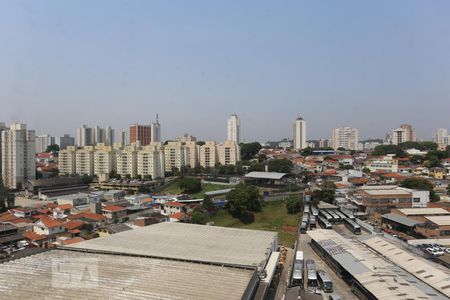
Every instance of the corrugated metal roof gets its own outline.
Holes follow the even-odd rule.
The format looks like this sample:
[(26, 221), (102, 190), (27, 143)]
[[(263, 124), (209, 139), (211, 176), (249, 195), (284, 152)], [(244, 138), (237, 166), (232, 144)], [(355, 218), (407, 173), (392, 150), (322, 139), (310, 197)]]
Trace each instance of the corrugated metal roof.
[[(346, 239), (336, 232), (331, 230), (318, 229), (313, 231), (308, 231), (308, 235), (314, 240), (318, 242), (333, 258), (338, 257), (339, 261), (343, 268), (350, 272), (361, 284), (377, 298), (382, 300), (409, 299), (448, 299), (430, 286), (418, 280), (413, 276), (382, 257), (363, 244), (355, 240)], [(391, 249), (385, 249), (383, 253), (391, 251), (396, 252)], [(359, 267), (359, 264), (363, 265), (365, 269)]]
[[(241, 299), (254, 273), (254, 270), (226, 267), (204, 264), (117, 255), (98, 254), (58, 250), (53, 250), (1, 264), (0, 289), (0, 298), (5, 299), (140, 299), (188, 299), (197, 300), (224, 299)], [(82, 278), (77, 277), (80, 273), (76, 271), (82, 271)]]
[(407, 252), (379, 237), (371, 237), (364, 240), (364, 243), (379, 253), (384, 255), (391, 261), (440, 292), (450, 298), (450, 272), (446, 272), (441, 268), (439, 268), (432, 263)]
[(403, 216), (391, 213), (386, 214), (382, 215), (382, 218), (385, 219), (401, 224), (408, 227), (413, 227), (419, 224), (423, 223)]
[(245, 177), (249, 178), (266, 179), (279, 180), (283, 178), (283, 177), (287, 175), (287, 173), (268, 172), (261, 172), (253, 171), (255, 172), (251, 172), (245, 175)]
[(407, 216), (412, 215), (410, 216), (417, 215), (433, 215), (437, 214), (442, 215), (450, 215), (450, 212), (442, 208), (407, 208), (405, 209), (398, 209), (400, 212)]
[(426, 216), (425, 218), (434, 223), (438, 225), (439, 226), (449, 226), (450, 224), (450, 215), (446, 215), (448, 216)]

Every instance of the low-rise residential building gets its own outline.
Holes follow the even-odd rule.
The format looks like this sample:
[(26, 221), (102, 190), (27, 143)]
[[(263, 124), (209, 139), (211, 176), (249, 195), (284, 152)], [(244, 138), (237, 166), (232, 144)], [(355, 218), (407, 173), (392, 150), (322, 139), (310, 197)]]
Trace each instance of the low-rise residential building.
[(119, 223), (127, 221), (127, 209), (124, 207), (119, 206), (115, 205), (108, 205), (102, 208), (102, 210), (103, 215), (104, 215), (109, 223)]
[(64, 224), (47, 216), (41, 216), (33, 225), (33, 232), (40, 235), (46, 235), (48, 236), (64, 232), (65, 231)]
[(172, 215), (183, 212), (183, 207), (185, 207), (185, 204), (179, 202), (175, 202), (171, 201), (173, 202), (168, 202), (164, 204), (164, 214), (168, 215)]
[(388, 156), (380, 157), (376, 157), (368, 159), (365, 167), (366, 167), (372, 172), (378, 172), (380, 171), (388, 173), (397, 173), (398, 171), (398, 160), (393, 157), (393, 155), (386, 155)]

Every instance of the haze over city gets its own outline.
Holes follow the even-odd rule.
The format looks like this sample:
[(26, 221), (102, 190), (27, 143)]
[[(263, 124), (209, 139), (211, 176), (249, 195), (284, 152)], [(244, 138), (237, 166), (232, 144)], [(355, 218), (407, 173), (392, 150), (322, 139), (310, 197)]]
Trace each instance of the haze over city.
[(242, 121), (242, 141), (278, 140), (292, 135), (292, 122), (300, 114), (308, 123), (307, 138), (329, 138), (333, 127), (350, 126), (360, 128), (361, 138), (380, 138), (402, 123), (413, 124), (419, 137), (427, 140), (438, 127), (448, 127), (450, 62), (450, 21), (448, 14), (450, 3), (446, 1), (346, 1), (309, 2), (303, 1), (285, 1), (278, 3), (271, 1), (222, 2), (200, 1), (96, 1), (88, 4), (76, 1), (13, 1), (3, 3), (0, 13), (0, 101), (0, 120), (9, 123), (17, 121), (26, 123), (38, 133), (60, 135), (67, 133), (73, 135), (81, 124), (112, 126), (117, 132), (133, 123), (151, 123), (159, 112), (163, 139), (170, 139), (188, 132), (202, 139), (224, 140), (226, 133), (226, 120), (230, 114), (237, 113)]

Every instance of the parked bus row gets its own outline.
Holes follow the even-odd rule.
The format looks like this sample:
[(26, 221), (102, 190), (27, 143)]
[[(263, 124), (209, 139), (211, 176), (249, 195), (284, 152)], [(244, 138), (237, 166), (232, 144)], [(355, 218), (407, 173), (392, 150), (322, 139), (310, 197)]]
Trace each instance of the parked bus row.
[(345, 218), (344, 221), (345, 226), (354, 234), (356, 235), (360, 235), (361, 233), (361, 229), (360, 225), (356, 223), (356, 222), (348, 218)]
[(332, 224), (325, 219), (324, 217), (320, 216), (318, 218), (318, 222), (319, 226), (320, 226), (324, 229), (332, 229)]

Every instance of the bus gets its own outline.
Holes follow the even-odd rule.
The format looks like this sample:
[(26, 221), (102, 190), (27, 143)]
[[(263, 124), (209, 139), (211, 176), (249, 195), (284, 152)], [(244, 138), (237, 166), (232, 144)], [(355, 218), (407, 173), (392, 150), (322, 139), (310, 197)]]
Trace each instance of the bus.
[(359, 225), (354, 221), (353, 221), (348, 218), (347, 218), (345, 219), (344, 220), (345, 225), (353, 234), (358, 235), (362, 234), (361, 233), (361, 229), (360, 225)]
[(350, 212), (346, 210), (342, 209), (341, 210), (341, 211), (345, 216), (353, 221), (355, 220), (355, 219), (354, 215)]
[(313, 206), (311, 208), (312, 215), (316, 217), (319, 215), (319, 212), (317, 208)]
[(314, 260), (308, 259), (306, 262), (307, 280), (307, 286), (310, 287), (316, 287), (317, 285), (317, 276), (315, 264)]
[(332, 210), (326, 210), (328, 214), (330, 214), (332, 217), (334, 222), (338, 222), (340, 221), (340, 217)]
[(306, 204), (305, 203), (303, 212), (305, 215), (305, 213), (309, 214), (310, 210), (310, 208), (308, 204)]
[(345, 220), (343, 219), (347, 218), (343, 213), (338, 210), (333, 211), (339, 216), (341, 220)]
[(332, 216), (325, 211), (324, 210), (320, 210), (319, 213), (322, 216), (329, 222), (331, 222), (333, 218)]
[(304, 266), (303, 251), (297, 251), (294, 263), (293, 278), (292, 285), (295, 286), (299, 286), (303, 287), (304, 282), (303, 277), (304, 270)]
[(310, 229), (316, 229), (317, 227), (316, 223), (316, 219), (312, 214), (310, 217), (310, 224), (309, 222)]
[(332, 229), (332, 227), (331, 223), (328, 222), (324, 217), (320, 216), (318, 218), (318, 222), (321, 227), (325, 229)]
[(306, 204), (308, 204), (311, 200), (311, 196), (309, 195), (305, 195), (304, 198)]
[(332, 281), (329, 276), (325, 271), (321, 270), (320, 270), (318, 271), (317, 272), (317, 281), (318, 285), (324, 292), (328, 293), (332, 293), (333, 291), (333, 285)]
[(307, 227), (308, 227), (306, 222), (302, 222), (301, 224), (300, 231), (302, 233), (306, 233), (307, 231)]

